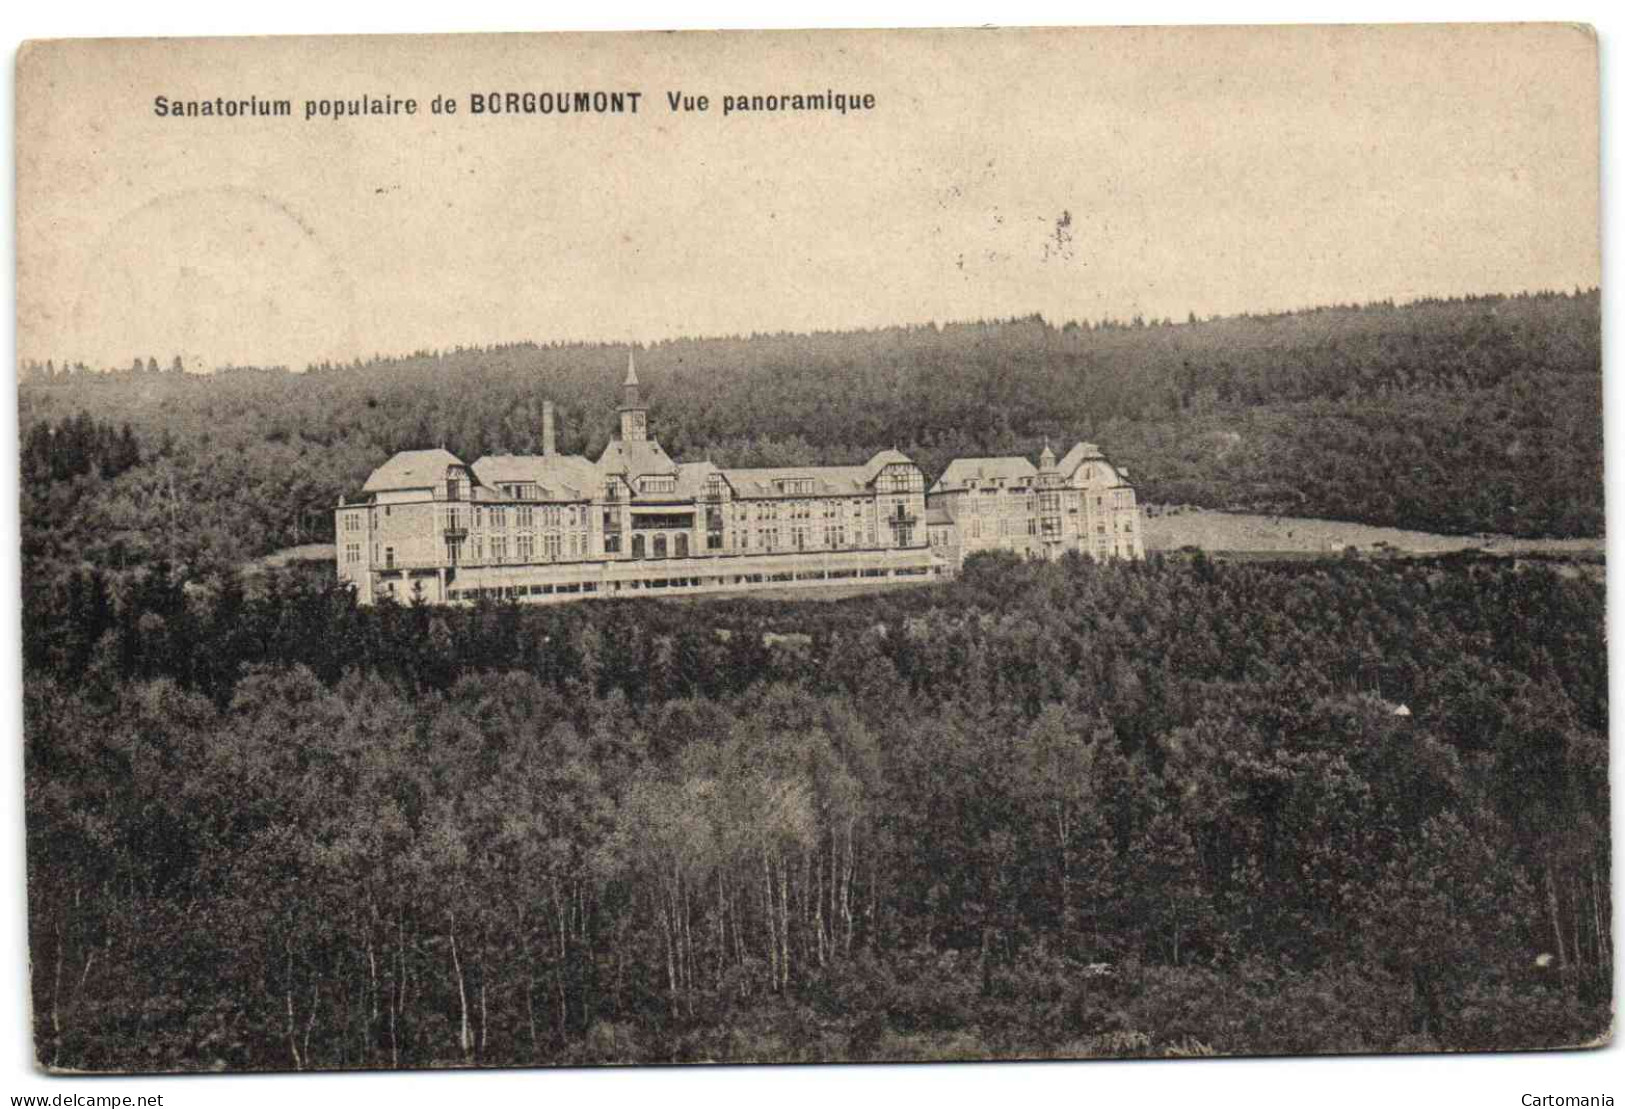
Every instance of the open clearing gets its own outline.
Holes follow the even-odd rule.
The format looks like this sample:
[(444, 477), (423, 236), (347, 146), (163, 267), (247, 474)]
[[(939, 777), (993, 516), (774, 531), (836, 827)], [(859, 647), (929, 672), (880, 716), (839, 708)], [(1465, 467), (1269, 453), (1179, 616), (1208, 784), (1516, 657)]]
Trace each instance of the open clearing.
[(1211, 552), (1268, 552), (1287, 556), (1334, 555), (1351, 546), (1367, 552), (1387, 549), (1414, 554), (1438, 554), (1471, 549), (1506, 555), (1537, 553), (1576, 555), (1604, 553), (1606, 544), (1603, 538), (1563, 539), (1523, 539), (1492, 535), (1454, 536), (1330, 520), (1185, 509), (1171, 512), (1148, 509), (1144, 531), (1147, 551), (1172, 551), (1189, 545)]
[(244, 564), (243, 572), (250, 575), (262, 573), (269, 569), (284, 567), (293, 562), (303, 561), (332, 562), (336, 561), (336, 545), (331, 543), (314, 543), (282, 549)]

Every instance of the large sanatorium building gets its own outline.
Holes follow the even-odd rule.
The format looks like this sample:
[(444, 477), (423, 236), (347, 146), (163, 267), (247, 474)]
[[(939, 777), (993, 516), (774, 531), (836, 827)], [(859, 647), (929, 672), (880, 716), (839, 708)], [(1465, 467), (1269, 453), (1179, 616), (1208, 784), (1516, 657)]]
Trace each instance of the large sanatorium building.
[(720, 468), (707, 461), (678, 463), (651, 438), (634, 362), (630, 358), (619, 411), (620, 432), (597, 461), (556, 453), (552, 403), (544, 404), (542, 455), (490, 455), (468, 465), (444, 449), (400, 451), (371, 474), (359, 495), (341, 498), (335, 518), (339, 578), (353, 585), (364, 604), (388, 595), (400, 601), (467, 602), (483, 597), (546, 602), (596, 597), (682, 594), (938, 578), (953, 575), (972, 552), (1001, 549), (1047, 559), (1072, 549), (1102, 559), (1143, 557), (1142, 527), (1133, 487), (1093, 444), (1078, 443), (1059, 462), (1047, 446), (1036, 465), (1022, 457), (955, 459), (928, 492), (921, 468), (899, 450), (882, 451), (861, 465), (758, 469)]

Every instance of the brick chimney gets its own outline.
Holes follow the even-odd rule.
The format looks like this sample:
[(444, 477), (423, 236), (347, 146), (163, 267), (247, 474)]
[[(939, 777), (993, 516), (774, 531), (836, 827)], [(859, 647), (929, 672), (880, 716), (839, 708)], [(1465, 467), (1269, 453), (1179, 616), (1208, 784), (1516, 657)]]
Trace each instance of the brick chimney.
[(556, 452), (556, 439), (554, 413), (554, 404), (550, 399), (543, 403), (543, 440), (542, 453), (544, 457), (552, 457)]

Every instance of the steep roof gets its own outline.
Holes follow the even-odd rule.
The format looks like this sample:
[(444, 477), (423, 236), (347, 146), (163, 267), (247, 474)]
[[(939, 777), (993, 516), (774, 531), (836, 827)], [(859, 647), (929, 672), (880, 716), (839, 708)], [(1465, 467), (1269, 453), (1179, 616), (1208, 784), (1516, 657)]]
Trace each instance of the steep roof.
[(398, 452), (370, 475), (363, 487), (363, 492), (375, 492), (406, 489), (429, 488), (444, 479), (447, 467), (464, 467), (460, 459), (442, 448)]
[(978, 481), (1001, 480), (1009, 482), (1022, 482), (1029, 481), (1036, 477), (1038, 471), (1028, 459), (1018, 456), (988, 458), (966, 458), (954, 459), (932, 487), (933, 492), (947, 491), (964, 488), (973, 479)]
[(1129, 471), (1124, 467), (1109, 461), (1097, 445), (1090, 443), (1079, 443), (1072, 448), (1060, 464), (1059, 470), (1064, 479), (1071, 479), (1085, 462), (1096, 461), (1104, 463), (1110, 473), (1115, 479), (1115, 486), (1131, 486)]
[(949, 515), (946, 509), (939, 506), (928, 506), (926, 512), (926, 522), (928, 526), (939, 526), (952, 525), (954, 521)]
[(676, 496), (686, 499), (697, 499), (703, 495), (706, 482), (709, 477), (724, 473), (715, 464), (708, 460), (703, 460), (696, 462), (686, 462), (681, 465), (678, 471), (676, 486)]
[(1058, 464), (1058, 468), (1063, 476), (1070, 477), (1084, 461), (1093, 460), (1104, 460), (1104, 455), (1098, 446), (1092, 443), (1080, 442), (1070, 449)]
[(537, 484), (543, 500), (571, 501), (595, 497), (603, 481), (601, 471), (590, 461), (580, 455), (488, 455), (475, 462), (473, 469), (481, 483), (494, 488), (506, 484)]
[[(865, 492), (868, 484), (868, 466), (803, 466), (799, 467), (732, 468), (721, 471), (733, 487), (737, 496), (749, 498), (852, 494)], [(775, 483), (785, 479), (809, 479), (814, 483), (810, 493), (782, 493)]]
[(657, 441), (649, 440), (636, 440), (629, 442), (615, 438), (609, 442), (597, 463), (599, 469), (606, 474), (613, 473), (624, 474), (632, 478), (647, 474), (674, 475), (677, 471), (677, 465), (664, 451)]
[(896, 464), (913, 465), (913, 461), (906, 455), (895, 449), (888, 449), (880, 452), (873, 456), (864, 466), (864, 485), (871, 483), (886, 466)]
[[(879, 452), (863, 465), (829, 466), (798, 466), (751, 468), (728, 468), (720, 471), (741, 497), (784, 497), (859, 494), (867, 492), (879, 473), (887, 466), (895, 464), (914, 465), (912, 459), (898, 450), (890, 449)], [(776, 483), (788, 479), (804, 479), (813, 481), (812, 491), (805, 493), (779, 492)]]

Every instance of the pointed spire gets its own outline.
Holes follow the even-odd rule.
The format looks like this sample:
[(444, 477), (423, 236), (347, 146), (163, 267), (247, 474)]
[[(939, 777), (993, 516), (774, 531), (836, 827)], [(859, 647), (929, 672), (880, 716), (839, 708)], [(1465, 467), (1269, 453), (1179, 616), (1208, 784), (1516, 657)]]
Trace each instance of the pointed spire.
[(1044, 446), (1040, 456), (1040, 470), (1045, 472), (1054, 470), (1056, 466), (1056, 457), (1051, 447), (1048, 436), (1046, 434)]
[(623, 398), (619, 410), (621, 414), (621, 438), (625, 441), (641, 441), (647, 439), (646, 406), (642, 403), (635, 365), (635, 354), (629, 350), (627, 375), (623, 384)]

